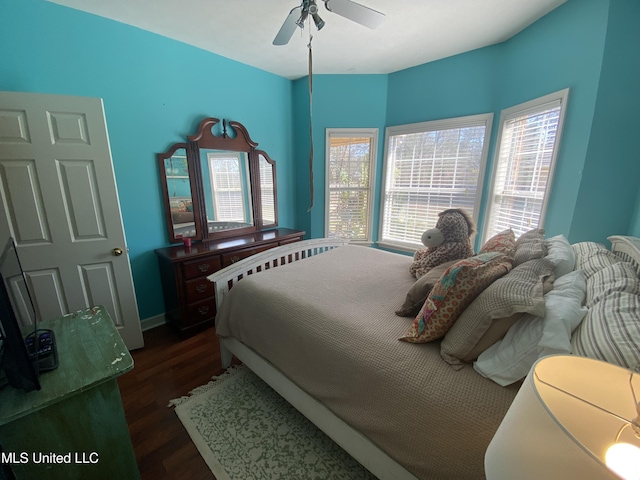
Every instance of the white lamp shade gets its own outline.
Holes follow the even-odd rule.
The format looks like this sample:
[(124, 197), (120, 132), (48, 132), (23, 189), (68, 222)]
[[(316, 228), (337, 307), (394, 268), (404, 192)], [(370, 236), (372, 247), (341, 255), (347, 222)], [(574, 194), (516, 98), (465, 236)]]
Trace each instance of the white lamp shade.
[[(629, 381), (631, 371), (604, 362), (575, 356), (558, 355), (546, 357), (538, 361), (532, 368), (489, 446), (485, 456), (485, 470), (488, 480), (567, 479), (621, 479), (605, 465), (605, 455), (610, 446), (619, 441), (640, 447), (640, 441), (634, 437), (629, 421), (637, 417), (636, 406)], [(640, 393), (640, 381), (634, 374), (634, 384)]]

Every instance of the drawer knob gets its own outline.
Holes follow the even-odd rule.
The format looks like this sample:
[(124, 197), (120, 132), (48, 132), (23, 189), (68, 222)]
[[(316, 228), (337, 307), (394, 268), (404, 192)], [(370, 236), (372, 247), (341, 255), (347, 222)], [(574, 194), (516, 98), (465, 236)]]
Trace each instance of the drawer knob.
[(206, 272), (209, 270), (210, 266), (208, 263), (198, 264), (198, 270), (199, 268), (200, 272)]
[(196, 288), (196, 291), (199, 293), (204, 293), (207, 289), (207, 285), (203, 284), (198, 284)]
[(198, 308), (198, 313), (202, 315), (203, 315), (207, 314), (209, 310), (209, 306), (202, 306)]

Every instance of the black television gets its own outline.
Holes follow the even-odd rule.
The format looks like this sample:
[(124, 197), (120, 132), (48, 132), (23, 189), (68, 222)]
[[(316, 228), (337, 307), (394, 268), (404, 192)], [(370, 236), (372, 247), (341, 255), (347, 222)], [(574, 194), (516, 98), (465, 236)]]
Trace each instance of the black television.
[(26, 277), (22, 268), (13, 239), (9, 238), (0, 256), (0, 388), (9, 385), (15, 388), (27, 391), (37, 390), (41, 388), (39, 380), (38, 355), (30, 355), (25, 340), (25, 335), (18, 320), (18, 314), (25, 319), (23, 323), (28, 324), (26, 317), (31, 317), (32, 325), (28, 326), (29, 331), (26, 337), (30, 339), (37, 339), (37, 324), (31, 296), (27, 286)]

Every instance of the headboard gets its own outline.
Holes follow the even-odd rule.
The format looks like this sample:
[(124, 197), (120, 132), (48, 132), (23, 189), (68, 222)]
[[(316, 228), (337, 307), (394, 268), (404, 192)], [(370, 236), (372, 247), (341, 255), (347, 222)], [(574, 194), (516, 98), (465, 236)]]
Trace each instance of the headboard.
[(628, 236), (619, 236), (617, 235), (608, 237), (608, 239), (612, 245), (611, 249), (617, 255), (625, 261), (631, 262), (635, 267), (640, 276), (640, 238)]

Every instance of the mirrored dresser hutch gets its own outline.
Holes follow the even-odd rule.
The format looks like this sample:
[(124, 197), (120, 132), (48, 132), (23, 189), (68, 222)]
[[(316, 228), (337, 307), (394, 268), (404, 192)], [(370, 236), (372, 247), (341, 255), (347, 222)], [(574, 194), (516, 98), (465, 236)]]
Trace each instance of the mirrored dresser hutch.
[(251, 138), (245, 127), (238, 122), (207, 118), (201, 122), (195, 135), (188, 136), (186, 142), (173, 144), (166, 152), (157, 155), (160, 171), (169, 239), (175, 246), (156, 249), (159, 265), (168, 323), (181, 333), (188, 333), (214, 324), (215, 312), (214, 285), (205, 278), (210, 274), (246, 257), (277, 246), (302, 240), (305, 231), (278, 227), (276, 164)]

